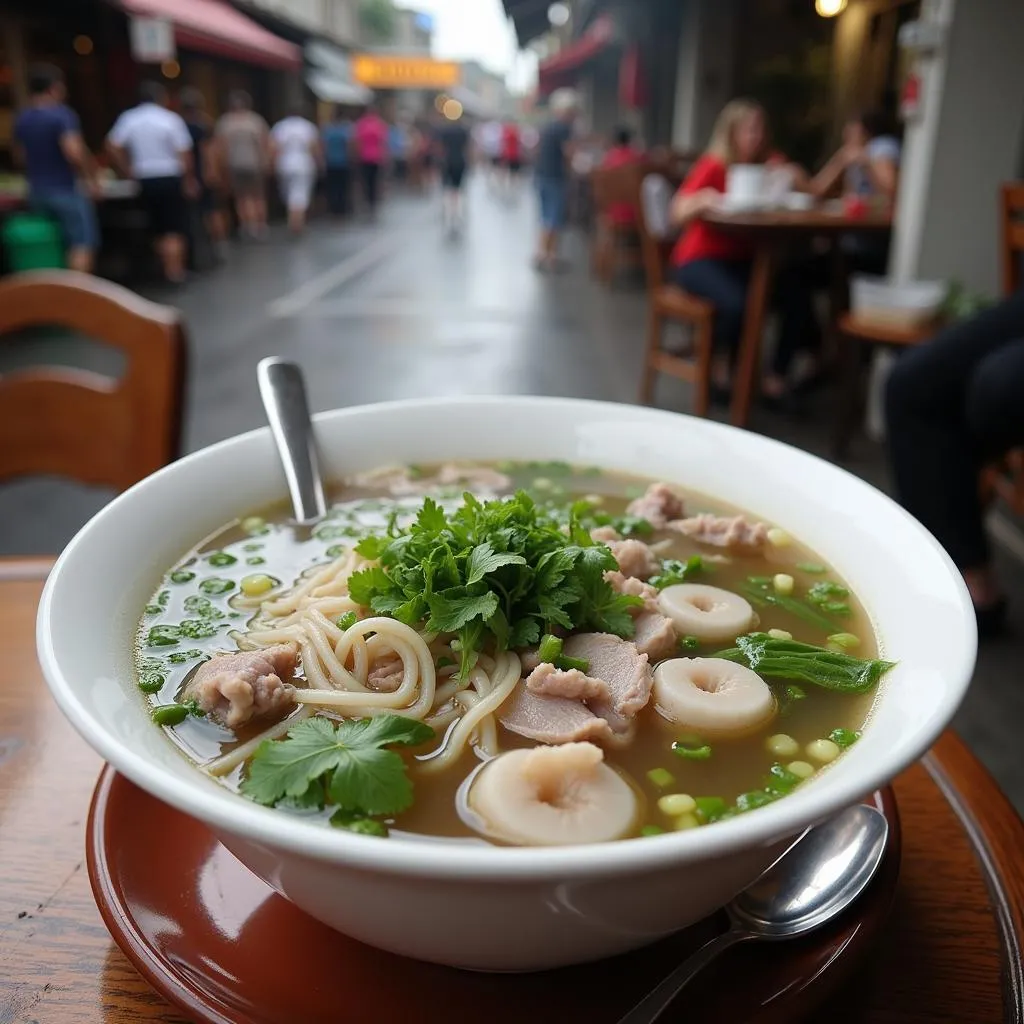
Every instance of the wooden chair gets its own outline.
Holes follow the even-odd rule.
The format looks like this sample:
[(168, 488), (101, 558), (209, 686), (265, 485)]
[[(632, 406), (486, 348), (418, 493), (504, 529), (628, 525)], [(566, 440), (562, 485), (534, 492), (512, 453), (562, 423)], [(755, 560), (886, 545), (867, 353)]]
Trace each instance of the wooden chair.
[(591, 257), (591, 270), (594, 276), (610, 287), (624, 262), (630, 266), (638, 266), (642, 261), (637, 225), (618, 222), (611, 217), (611, 211), (624, 205), (634, 206), (639, 188), (639, 180), (643, 172), (639, 162), (634, 165), (625, 165), (615, 168), (599, 168), (592, 172), (591, 185), (595, 214), (595, 221)]
[(68, 328), (112, 347), (126, 356), (125, 375), (116, 381), (91, 371), (62, 367), (29, 368), (0, 375), (0, 481), (26, 475), (50, 474), (123, 490), (175, 459), (179, 452), (185, 376), (186, 336), (178, 311), (146, 301), (122, 287), (82, 274), (58, 270), (16, 275), (0, 282), (0, 345), (4, 335), (30, 327), (55, 326)]
[[(691, 295), (666, 281), (665, 269), (670, 248), (669, 240), (653, 228), (644, 192), (644, 181), (650, 174), (640, 175), (640, 183), (635, 200), (638, 212), (637, 220), (647, 284), (649, 307), (649, 328), (640, 398), (642, 404), (652, 403), (657, 374), (663, 373), (691, 383), (694, 388), (693, 412), (699, 416), (708, 415), (714, 308), (710, 302)], [(679, 323), (691, 329), (692, 341), (688, 356), (671, 354), (663, 349), (664, 331), (667, 322)]]

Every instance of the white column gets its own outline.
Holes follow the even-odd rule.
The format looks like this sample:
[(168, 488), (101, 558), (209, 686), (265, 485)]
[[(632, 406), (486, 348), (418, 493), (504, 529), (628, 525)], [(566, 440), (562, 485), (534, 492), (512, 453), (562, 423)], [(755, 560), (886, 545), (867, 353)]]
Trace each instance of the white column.
[(998, 293), (999, 269), (998, 189), (1001, 182), (1018, 177), (1024, 137), (1024, 62), (1021, 58), (1021, 42), (1024, 38), (1024, 4), (1017, 0), (926, 0), (921, 17), (946, 26), (946, 41), (938, 54), (921, 62), (922, 94), (920, 119), (907, 126), (891, 267), (897, 278), (956, 278), (971, 288), (993, 295)]
[(737, 25), (737, 0), (683, 0), (683, 20), (680, 36), (672, 143), (678, 149), (700, 150), (706, 145), (715, 120), (722, 107), (734, 95)]

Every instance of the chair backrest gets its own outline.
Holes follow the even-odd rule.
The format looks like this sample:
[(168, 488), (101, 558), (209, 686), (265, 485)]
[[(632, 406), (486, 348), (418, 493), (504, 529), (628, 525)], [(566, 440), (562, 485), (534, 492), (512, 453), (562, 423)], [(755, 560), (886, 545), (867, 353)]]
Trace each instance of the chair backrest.
[(644, 172), (640, 180), (636, 204), (638, 211), (637, 223), (648, 289), (653, 290), (662, 286), (665, 282), (666, 248), (670, 240), (669, 210), (674, 192), (672, 185), (668, 178), (658, 171)]
[(1003, 185), (1001, 190), (1002, 236), (1002, 270), (1004, 295), (1009, 295), (1018, 290), (1022, 283), (1022, 261), (1024, 261), (1024, 182), (1010, 182)]
[(178, 311), (154, 304), (119, 286), (82, 274), (63, 271), (40, 271), (13, 276), (0, 282), (0, 346), (6, 335), (29, 327), (48, 326), (64, 327), (108, 345), (124, 355), (127, 368), (118, 381), (87, 370), (62, 367), (27, 368), (0, 375), (0, 480), (21, 476), (49, 474), (122, 490), (175, 459), (179, 453), (185, 376), (186, 336)]
[(593, 171), (591, 177), (591, 186), (594, 206), (599, 216), (614, 206), (624, 204), (633, 205), (636, 201), (638, 181), (642, 175), (642, 165), (638, 162), (626, 164), (613, 168), (598, 168)]

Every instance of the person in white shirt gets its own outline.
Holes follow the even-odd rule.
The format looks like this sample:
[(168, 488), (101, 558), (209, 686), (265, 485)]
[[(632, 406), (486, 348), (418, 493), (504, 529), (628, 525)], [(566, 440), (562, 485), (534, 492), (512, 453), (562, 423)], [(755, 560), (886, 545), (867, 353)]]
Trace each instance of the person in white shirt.
[(168, 92), (159, 82), (144, 82), (140, 88), (140, 104), (120, 115), (108, 137), (108, 147), (115, 164), (125, 175), (136, 179), (140, 187), (140, 201), (147, 214), (165, 276), (173, 283), (181, 283), (185, 277), (186, 238), (189, 226), (188, 197), (198, 195), (198, 186), (194, 172), (193, 142), (185, 120), (168, 108)]
[(282, 199), (288, 209), (288, 225), (293, 234), (301, 234), (305, 228), (307, 214), (317, 177), (318, 168), (323, 166), (324, 161), (322, 144), (319, 131), (314, 124), (297, 111), (276, 124), (271, 133), (271, 145), (275, 170)]

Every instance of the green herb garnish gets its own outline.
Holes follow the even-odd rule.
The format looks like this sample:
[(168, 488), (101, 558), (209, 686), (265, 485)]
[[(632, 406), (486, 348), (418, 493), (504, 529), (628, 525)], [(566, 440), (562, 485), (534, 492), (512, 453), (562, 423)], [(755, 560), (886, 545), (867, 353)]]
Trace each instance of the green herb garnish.
[(880, 660), (863, 660), (842, 652), (833, 651), (792, 640), (777, 640), (764, 633), (754, 633), (737, 639), (736, 648), (720, 652), (715, 657), (747, 665), (753, 670), (763, 676), (805, 683), (840, 692), (861, 693), (873, 688), (894, 663)]
[(205, 594), (213, 596), (224, 594), (230, 592), (235, 586), (234, 581), (222, 578), (214, 577), (210, 577), (200, 582), (199, 589)]
[(196, 574), (194, 572), (187, 570), (176, 570), (169, 574), (170, 582), (177, 584), (184, 584), (190, 582), (194, 579)]
[(208, 556), (207, 560), (210, 565), (217, 568), (228, 567), (235, 564), (238, 560), (235, 556), (223, 551), (219, 551)]
[(167, 659), (170, 663), (177, 664), (181, 664), (198, 659), (208, 660), (209, 656), (205, 655), (203, 651), (196, 649), (188, 649), (190, 650), (174, 652), (169, 655)]
[(845, 728), (837, 728), (830, 733), (828, 738), (842, 749), (846, 749), (853, 745), (861, 736), (860, 731), (856, 731)]
[(360, 834), (386, 838), (389, 834), (389, 830), (385, 824), (373, 818), (343, 810), (338, 810), (331, 816), (330, 823), (333, 827), (347, 830)]
[(569, 657), (562, 653), (563, 643), (561, 639), (548, 633), (541, 640), (538, 650), (538, 656), (541, 662), (552, 663), (556, 668), (567, 671), (574, 669), (585, 673), (590, 669), (588, 660)]
[(351, 628), (359, 621), (359, 617), (355, 611), (348, 611), (338, 618), (337, 623), (338, 628), (344, 632)]
[(739, 588), (755, 607), (768, 605), (780, 608), (818, 628), (827, 633), (833, 632), (836, 627), (835, 623), (815, 607), (796, 597), (781, 594), (774, 590), (771, 580), (765, 583), (748, 583)]
[(701, 761), (710, 759), (712, 755), (712, 749), (710, 745), (704, 744), (695, 744), (682, 741), (677, 741), (672, 744), (672, 749), (676, 756), (688, 760), (694, 760)]
[(314, 717), (296, 724), (283, 740), (262, 742), (250, 761), (246, 776), (241, 784), (241, 793), (258, 803), (272, 806), (286, 799), (303, 802), (310, 799), (310, 789), (318, 800), (321, 790), (329, 802), (341, 811), (365, 817), (396, 814), (408, 808), (413, 800), (412, 786), (402, 756), (387, 747), (420, 745), (433, 737), (433, 729), (420, 722), (392, 714), (384, 714), (377, 717), (345, 721), (336, 725), (323, 717)]
[(663, 562), (661, 573), (653, 577), (648, 582), (660, 591), (668, 586), (686, 582), (705, 571), (704, 559), (699, 555), (693, 555), (685, 562), (672, 559)]
[(154, 709), (151, 714), (152, 719), (157, 725), (172, 727), (179, 725), (187, 719), (190, 713), (189, 708), (181, 704), (170, 704), (160, 706)]
[(355, 550), (380, 564), (350, 576), (349, 593), (360, 604), (414, 626), (424, 621), (428, 632), (456, 634), (455, 646), (460, 651), (460, 678), (466, 678), (481, 650), (490, 644), (497, 651), (534, 645), (553, 625), (569, 630), (591, 629), (628, 637), (635, 631), (630, 609), (643, 605), (640, 598), (617, 594), (604, 579), (604, 572), (618, 568), (609, 547), (595, 543), (571, 512), (563, 530), (563, 522), (520, 490), (514, 497), (484, 503), (467, 492), (463, 505), (449, 514), (431, 498), (426, 498), (414, 522), (403, 530), (392, 521), (387, 538), (364, 537)]
[(148, 671), (141, 674), (139, 680), (139, 687), (144, 693), (151, 694), (158, 692), (162, 689), (166, 682), (166, 678), (162, 673), (154, 671)]
[(174, 646), (179, 642), (181, 635), (179, 627), (167, 624), (153, 626), (148, 632), (146, 639), (147, 646)]
[(826, 566), (816, 563), (803, 562), (801, 563), (797, 563), (796, 568), (801, 571), (810, 574), (823, 574), (828, 571)]
[(679, 641), (679, 648), (685, 652), (691, 652), (698, 649), (700, 646), (700, 640), (694, 636), (684, 636)]
[(729, 809), (726, 801), (718, 797), (696, 797), (695, 801), (697, 806), (696, 810), (698, 818), (704, 824), (711, 823), (718, 820), (727, 815)]

